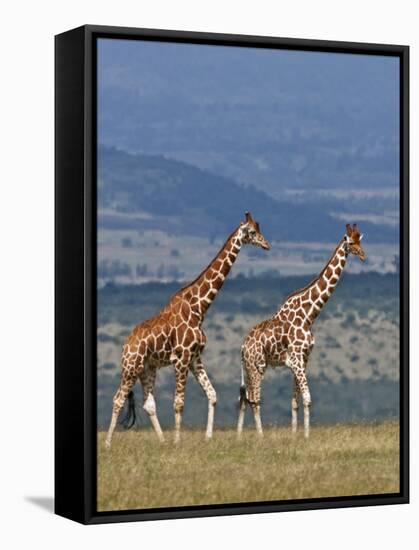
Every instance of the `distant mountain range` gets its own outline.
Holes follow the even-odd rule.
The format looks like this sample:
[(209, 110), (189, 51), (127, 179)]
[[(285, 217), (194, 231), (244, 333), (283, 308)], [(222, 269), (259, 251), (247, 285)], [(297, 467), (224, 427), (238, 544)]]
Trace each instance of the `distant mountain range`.
[[(98, 226), (110, 229), (159, 229), (168, 233), (201, 235), (210, 238), (219, 238), (229, 234), (244, 216), (244, 211), (249, 210), (260, 223), (263, 231), (268, 239), (299, 242), (336, 242), (345, 230), (345, 223), (330, 214), (330, 212), (345, 212), (348, 207), (352, 217), (346, 221), (353, 223), (353, 207), (335, 199), (323, 199), (317, 203), (292, 202), (276, 200), (266, 193), (252, 186), (242, 186), (232, 180), (198, 168), (187, 163), (168, 159), (159, 155), (130, 154), (117, 149), (100, 146), (98, 153)], [(362, 221), (361, 228), (371, 243), (395, 242), (398, 237), (398, 231), (395, 227)]]
[(250, 184), (278, 198), (280, 190), (300, 188), (379, 189), (397, 188), (399, 175), (399, 132), (398, 61), (396, 57), (210, 46), (121, 40), (101, 40), (99, 54), (98, 118), (100, 142), (120, 149), (147, 154), (161, 154), (228, 177), (242, 184)]

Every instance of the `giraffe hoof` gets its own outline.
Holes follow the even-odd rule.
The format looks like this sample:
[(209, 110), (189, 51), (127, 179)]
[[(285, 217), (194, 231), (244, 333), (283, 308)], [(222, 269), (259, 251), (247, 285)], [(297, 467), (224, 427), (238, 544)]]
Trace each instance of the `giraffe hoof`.
[(105, 442), (105, 447), (108, 451), (111, 447), (111, 441), (107, 440)]

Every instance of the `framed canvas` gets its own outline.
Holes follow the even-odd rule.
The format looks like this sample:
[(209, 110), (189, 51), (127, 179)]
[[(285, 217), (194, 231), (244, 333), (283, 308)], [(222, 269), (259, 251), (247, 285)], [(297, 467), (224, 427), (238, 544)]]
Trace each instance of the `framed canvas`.
[(409, 500), (408, 271), (409, 48), (405, 46), (92, 26), (84, 26), (56, 36), (56, 230), (55, 511), (82, 524), (403, 503)]

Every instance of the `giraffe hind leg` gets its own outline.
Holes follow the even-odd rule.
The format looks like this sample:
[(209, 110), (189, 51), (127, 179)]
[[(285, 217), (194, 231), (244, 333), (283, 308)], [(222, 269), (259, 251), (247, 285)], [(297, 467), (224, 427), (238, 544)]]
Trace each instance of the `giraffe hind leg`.
[(175, 361), (175, 371), (176, 385), (174, 401), (175, 423), (175, 427), (174, 442), (177, 444), (180, 440), (180, 432), (182, 420), (183, 408), (184, 410), (185, 393), (187, 378), (190, 366), (190, 353), (186, 351)]
[(261, 422), (260, 404), (258, 403), (256, 404), (252, 404), (252, 409), (253, 411), (256, 428), (257, 434), (262, 437), (263, 435), (262, 420)]
[(255, 422), (256, 430), (259, 436), (263, 436), (263, 430), (262, 426), (260, 406), (261, 396), (261, 389), (262, 375), (258, 370), (255, 374), (248, 392), (248, 400), (251, 406), (253, 413)]
[(162, 442), (164, 442), (164, 436), (158, 419), (156, 405), (154, 395), (154, 391), (156, 375), (156, 369), (149, 366), (140, 374), (140, 381), (142, 385), (144, 401), (143, 408), (149, 416), (152, 426), (158, 438)]
[(215, 409), (217, 398), (215, 390), (210, 381), (204, 366), (200, 360), (198, 360), (196, 365), (192, 366), (191, 370), (199, 384), (205, 393), (207, 397), (208, 401), (208, 412), (206, 434), (206, 439), (209, 440), (212, 438), (213, 433), (214, 417)]
[(117, 424), (119, 415), (127, 398), (129, 399), (129, 409), (128, 414), (130, 414), (130, 408), (132, 417), (133, 407), (135, 416), (135, 406), (133, 400), (133, 396), (132, 389), (135, 383), (137, 376), (125, 374), (123, 372), (121, 382), (119, 387), (113, 398), (113, 403), (112, 416), (105, 443), (106, 448), (110, 449), (113, 434)]
[[(245, 375), (246, 385), (246, 400), (250, 405), (253, 412), (257, 434), (263, 437), (263, 432), (260, 407), (261, 397), (261, 388), (262, 382), (266, 368), (266, 363), (264, 355), (264, 351), (262, 346), (258, 346), (255, 350), (251, 351), (253, 356), (250, 361), (247, 358), (244, 362), (246, 377)], [(242, 415), (244, 418), (244, 411)]]

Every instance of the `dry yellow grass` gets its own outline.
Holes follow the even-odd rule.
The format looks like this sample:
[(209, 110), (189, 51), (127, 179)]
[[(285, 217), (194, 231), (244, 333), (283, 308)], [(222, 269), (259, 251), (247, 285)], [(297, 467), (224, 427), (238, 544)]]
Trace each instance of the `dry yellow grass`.
[(378, 424), (362, 424), (313, 427), (308, 441), (304, 440), (301, 432), (294, 438), (287, 427), (267, 428), (263, 440), (258, 439), (254, 430), (248, 428), (239, 442), (234, 430), (216, 430), (212, 442), (204, 442), (204, 431), (184, 429), (181, 443), (176, 447), (172, 442), (172, 433), (166, 432), (168, 442), (160, 445), (151, 430), (135, 430), (115, 433), (111, 451), (104, 448), (104, 432), (98, 432), (98, 511), (247, 502), (391, 493), (399, 492), (399, 426), (396, 421)]

